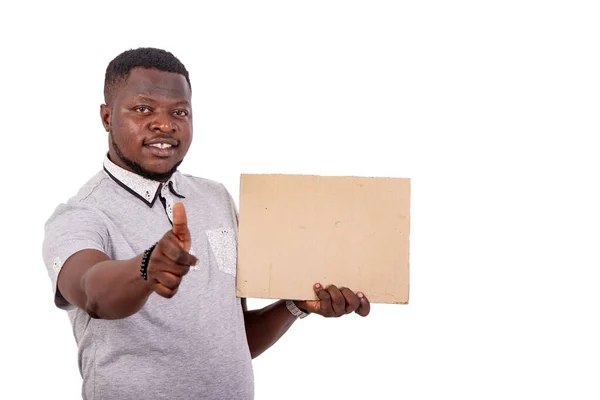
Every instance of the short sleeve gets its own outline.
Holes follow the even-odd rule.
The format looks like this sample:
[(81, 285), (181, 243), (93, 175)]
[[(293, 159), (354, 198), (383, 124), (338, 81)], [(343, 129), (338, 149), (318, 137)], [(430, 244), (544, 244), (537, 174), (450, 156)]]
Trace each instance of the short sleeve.
[(42, 252), (45, 265), (53, 287), (55, 306), (65, 310), (70, 310), (74, 308), (60, 293), (57, 286), (57, 279), (64, 263), (70, 256), (81, 250), (92, 249), (108, 253), (108, 230), (100, 214), (97, 210), (87, 207), (69, 204), (61, 204), (45, 224), (45, 233)]

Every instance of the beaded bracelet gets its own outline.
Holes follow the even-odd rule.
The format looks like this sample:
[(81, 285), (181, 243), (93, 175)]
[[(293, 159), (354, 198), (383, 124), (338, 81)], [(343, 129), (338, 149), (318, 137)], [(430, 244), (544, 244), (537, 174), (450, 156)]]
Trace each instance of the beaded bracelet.
[(140, 272), (144, 280), (147, 280), (147, 270), (150, 259), (150, 256), (152, 252), (155, 248), (158, 243), (158, 242), (154, 244), (149, 248), (150, 249), (145, 250), (143, 256), (142, 256)]

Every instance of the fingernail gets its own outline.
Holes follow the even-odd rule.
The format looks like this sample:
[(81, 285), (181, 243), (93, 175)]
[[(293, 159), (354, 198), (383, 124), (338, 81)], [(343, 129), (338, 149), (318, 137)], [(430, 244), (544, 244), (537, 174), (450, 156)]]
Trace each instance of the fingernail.
[(315, 288), (317, 289), (321, 288), (321, 284), (317, 283), (316, 285), (315, 283)]
[(361, 292), (358, 292), (357, 295), (359, 298), (363, 298), (364, 296), (365, 295)]
[(199, 259), (196, 259), (195, 264), (194, 262), (194, 266), (197, 266), (199, 263)]

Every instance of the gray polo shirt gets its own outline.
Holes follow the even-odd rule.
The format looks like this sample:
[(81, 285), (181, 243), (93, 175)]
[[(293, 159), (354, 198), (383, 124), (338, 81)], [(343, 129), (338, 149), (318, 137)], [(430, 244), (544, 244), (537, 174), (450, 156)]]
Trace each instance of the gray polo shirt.
[[(234, 202), (223, 185), (212, 181), (177, 173), (165, 184), (148, 180), (120, 168), (105, 157), (104, 169), (83, 186), (66, 204), (59, 205), (46, 224), (43, 257), (54, 289), (56, 306), (68, 311), (78, 349), (79, 368), (83, 379), (82, 396), (88, 400), (167, 399), (253, 399), (253, 374), (240, 299), (236, 298), (235, 281), (237, 252), (237, 220)], [(153, 293), (139, 312), (125, 319), (115, 320), (91, 319), (88, 314), (68, 303), (56, 288), (57, 277), (63, 264), (72, 254), (84, 249), (98, 249), (115, 260), (128, 259), (140, 254), (158, 240), (171, 228), (172, 205), (176, 202), (184, 202), (192, 239), (192, 251), (201, 261), (183, 279), (176, 295), (169, 300)]]

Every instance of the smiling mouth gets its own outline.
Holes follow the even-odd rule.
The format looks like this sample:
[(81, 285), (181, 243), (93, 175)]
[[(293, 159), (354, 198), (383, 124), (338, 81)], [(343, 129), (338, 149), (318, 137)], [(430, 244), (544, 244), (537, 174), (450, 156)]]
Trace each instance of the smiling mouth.
[(155, 157), (162, 158), (168, 158), (172, 157), (177, 153), (177, 149), (178, 145), (177, 144), (162, 142), (158, 142), (156, 143), (152, 143), (145, 146), (150, 153)]
[(150, 147), (154, 147), (160, 149), (168, 149), (172, 147), (175, 147), (170, 144), (166, 143), (153, 143), (155, 144), (151, 144), (147, 145)]

